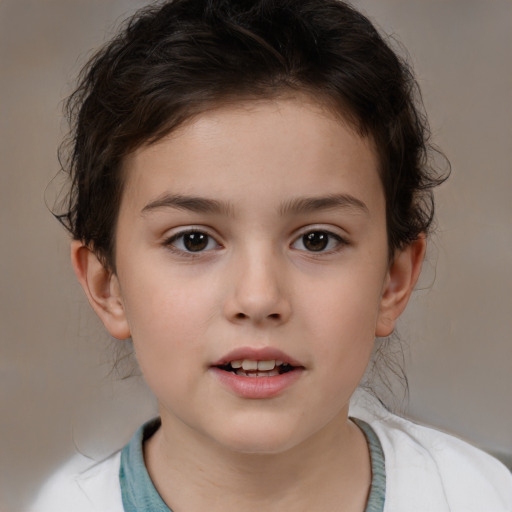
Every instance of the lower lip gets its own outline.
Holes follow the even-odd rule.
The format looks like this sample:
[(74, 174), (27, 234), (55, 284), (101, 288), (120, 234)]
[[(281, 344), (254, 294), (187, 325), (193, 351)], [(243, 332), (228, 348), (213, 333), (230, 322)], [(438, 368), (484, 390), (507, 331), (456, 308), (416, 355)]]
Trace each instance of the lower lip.
[(255, 399), (260, 399), (271, 398), (277, 396), (299, 379), (304, 369), (298, 368), (293, 370), (279, 375), (268, 377), (251, 377), (239, 376), (234, 373), (222, 370), (216, 367), (212, 367), (211, 370), (221, 382), (225, 386), (237, 395), (244, 398)]

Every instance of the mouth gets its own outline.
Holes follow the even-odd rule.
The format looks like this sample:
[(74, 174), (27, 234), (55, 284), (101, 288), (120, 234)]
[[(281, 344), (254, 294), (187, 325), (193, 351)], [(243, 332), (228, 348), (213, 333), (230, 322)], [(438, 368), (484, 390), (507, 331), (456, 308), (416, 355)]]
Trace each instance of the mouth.
[(271, 347), (256, 348), (246, 347), (241, 347), (232, 351), (221, 359), (215, 362), (212, 367), (217, 369), (237, 376), (246, 377), (275, 377), (296, 371), (306, 369), (301, 363), (278, 349)]
[(252, 347), (240, 347), (227, 354), (221, 359), (216, 361), (210, 368), (225, 388), (239, 397), (250, 399), (266, 399), (279, 396), (298, 381), (306, 368), (299, 362), (278, 349), (271, 347), (256, 348)]
[(220, 365), (216, 365), (216, 367), (223, 371), (229, 372), (242, 377), (272, 377), (284, 374), (292, 371), (299, 367), (281, 360), (266, 360), (244, 359), (236, 359)]

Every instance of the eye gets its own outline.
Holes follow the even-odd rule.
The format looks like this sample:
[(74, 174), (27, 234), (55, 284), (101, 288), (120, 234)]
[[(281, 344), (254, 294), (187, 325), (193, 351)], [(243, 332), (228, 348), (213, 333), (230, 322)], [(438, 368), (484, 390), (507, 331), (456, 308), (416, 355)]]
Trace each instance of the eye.
[(320, 230), (313, 230), (305, 233), (295, 240), (291, 247), (295, 249), (311, 252), (327, 252), (336, 249), (341, 244), (347, 243), (339, 236), (328, 231)]
[(182, 232), (174, 235), (165, 242), (165, 244), (175, 250), (187, 253), (196, 253), (214, 249), (220, 246), (211, 236), (203, 232), (194, 230), (195, 231)]

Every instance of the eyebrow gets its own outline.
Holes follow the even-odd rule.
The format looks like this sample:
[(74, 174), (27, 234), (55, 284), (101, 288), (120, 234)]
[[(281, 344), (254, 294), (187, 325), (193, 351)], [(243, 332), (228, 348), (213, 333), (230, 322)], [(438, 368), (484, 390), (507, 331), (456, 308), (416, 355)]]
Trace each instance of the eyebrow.
[[(369, 213), (368, 207), (360, 200), (349, 194), (333, 194), (333, 195), (314, 197), (299, 197), (286, 202), (280, 208), (278, 213), (282, 216), (293, 214), (302, 214), (309, 213), (321, 210), (340, 209), (345, 209), (367, 214)], [(233, 208), (230, 203), (207, 198), (192, 196), (186, 196), (178, 194), (164, 194), (164, 195), (150, 202), (142, 209), (141, 213), (144, 214), (151, 211), (160, 209), (171, 208), (190, 211), (198, 213), (221, 214), (233, 215)]]
[(142, 209), (141, 214), (155, 210), (165, 208), (171, 208), (185, 210), (200, 213), (205, 213), (218, 214), (222, 213), (227, 214), (231, 214), (233, 210), (232, 206), (228, 203), (212, 199), (204, 198), (200, 197), (169, 194), (164, 194), (164, 195), (149, 203)]
[(356, 213), (360, 213), (369, 214), (369, 210), (365, 203), (353, 196), (348, 194), (333, 194), (329, 196), (297, 198), (285, 203), (280, 209), (280, 215), (310, 213), (318, 210), (343, 209), (352, 210)]

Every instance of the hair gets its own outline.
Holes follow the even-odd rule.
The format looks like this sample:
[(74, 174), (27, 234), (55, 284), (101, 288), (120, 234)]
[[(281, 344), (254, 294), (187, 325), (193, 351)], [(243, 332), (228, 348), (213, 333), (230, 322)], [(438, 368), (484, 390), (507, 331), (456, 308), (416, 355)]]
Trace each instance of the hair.
[[(338, 0), (171, 0), (139, 10), (124, 26), (121, 32), (92, 57), (81, 73), (77, 89), (67, 101), (66, 110), (71, 127), (69, 141), (71, 148), (63, 166), (70, 178), (70, 187), (64, 202), (64, 212), (56, 215), (75, 238), (92, 247), (105, 264), (115, 272), (115, 229), (123, 188), (123, 159), (142, 145), (154, 143), (193, 117), (227, 102), (274, 98), (291, 93), (305, 93), (342, 116), (361, 136), (372, 138), (378, 155), (380, 175), (386, 199), (387, 232), (390, 255), (429, 231), (434, 215), (432, 189), (445, 179), (430, 165), (429, 130), (417, 84), (407, 63), (395, 54), (367, 18), (346, 3)], [(60, 157), (67, 147), (62, 145)]]

